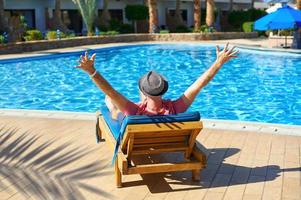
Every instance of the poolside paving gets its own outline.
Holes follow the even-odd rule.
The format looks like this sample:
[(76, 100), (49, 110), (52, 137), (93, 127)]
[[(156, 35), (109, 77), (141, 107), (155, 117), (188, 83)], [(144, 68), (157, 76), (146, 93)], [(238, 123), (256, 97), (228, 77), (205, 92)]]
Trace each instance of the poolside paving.
[[(301, 167), (301, 136), (295, 136), (271, 134), (254, 131), (238, 131), (211, 129), (204, 129), (197, 139), (202, 145), (208, 157), (208, 167), (201, 172), (201, 182), (192, 182), (190, 172), (163, 173), (148, 175), (132, 175), (123, 177), (124, 187), (116, 189), (113, 168), (111, 161), (112, 153), (104, 141), (96, 145), (95, 138), (95, 124), (94, 120), (70, 119), (56, 119), (28, 117), (0, 116), (0, 199), (122, 199), (142, 199), (147, 200), (166, 199), (199, 199), (209, 200), (227, 199), (231, 200), (236, 199), (301, 199)], [(158, 155), (158, 159), (165, 158)], [(179, 159), (177, 155), (173, 157)]]

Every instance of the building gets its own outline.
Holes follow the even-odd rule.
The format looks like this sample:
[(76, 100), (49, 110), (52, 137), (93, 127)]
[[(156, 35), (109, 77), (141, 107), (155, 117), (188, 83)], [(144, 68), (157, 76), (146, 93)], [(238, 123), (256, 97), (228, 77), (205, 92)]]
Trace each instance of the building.
[[(5, 0), (5, 10), (7, 15), (23, 15), (27, 22), (28, 28), (38, 29), (45, 33), (48, 29), (49, 25), (49, 19), (52, 18), (55, 4), (55, 0)], [(73, 30), (78, 33), (82, 32), (84, 28), (84, 24), (75, 4), (70, 0), (61, 0), (61, 4), (63, 20), (68, 26), (69, 29)], [(129, 23), (125, 16), (124, 10), (127, 4), (143, 4), (145, 0), (109, 0), (108, 8), (112, 17), (124, 23)], [(159, 26), (161, 27), (166, 25), (166, 12), (174, 12), (175, 8), (176, 0), (158, 0), (157, 4), (158, 6), (158, 16)], [(193, 0), (182, 0), (181, 7), (183, 19), (188, 27), (193, 26)], [(251, 7), (252, 0), (233, 0), (233, 9), (246, 9)], [(216, 7), (221, 10), (228, 10), (229, 6), (229, 0), (215, 0)], [(103, 0), (98, 0), (98, 9), (101, 10), (103, 6)], [(205, 8), (205, 0), (201, 0), (202, 2), (202, 8)]]

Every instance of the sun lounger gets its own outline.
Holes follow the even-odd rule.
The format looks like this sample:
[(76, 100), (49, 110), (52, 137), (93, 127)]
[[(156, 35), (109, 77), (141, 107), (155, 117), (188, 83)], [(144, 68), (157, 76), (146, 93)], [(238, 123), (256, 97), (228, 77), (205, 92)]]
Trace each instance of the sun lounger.
[[(178, 114), (179, 115), (157, 116), (129, 116), (127, 117), (119, 116), (117, 121), (112, 119), (109, 110), (105, 107), (103, 107), (97, 121), (97, 135), (98, 141), (105, 139), (115, 151), (113, 160), (114, 162), (117, 188), (122, 186), (122, 175), (155, 173), (192, 170), (192, 179), (196, 180), (200, 180), (200, 170), (206, 166), (206, 155), (196, 146), (196, 138), (202, 129), (202, 123), (198, 112)], [(133, 158), (137, 155), (149, 155), (156, 154), (169, 153), (172, 152), (183, 152), (184, 155), (183, 162), (171, 163), (170, 162), (145, 164), (133, 163)]]

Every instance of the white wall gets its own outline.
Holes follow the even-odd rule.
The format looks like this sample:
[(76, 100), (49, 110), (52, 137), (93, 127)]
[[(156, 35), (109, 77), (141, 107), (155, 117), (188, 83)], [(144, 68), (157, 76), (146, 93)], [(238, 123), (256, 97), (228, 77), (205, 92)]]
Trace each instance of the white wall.
[[(44, 32), (46, 28), (45, 21), (45, 10), (50, 8), (50, 10), (54, 9), (55, 0), (5, 0), (5, 9), (35, 9), (35, 18), (36, 28)], [(158, 0), (158, 18), (159, 26), (165, 25), (165, 15), (166, 9), (174, 9), (175, 7), (176, 0)], [(109, 9), (124, 9), (127, 4), (143, 4), (143, 0), (109, 0)], [(187, 19), (188, 26), (193, 26), (193, 0), (182, 0), (181, 9), (186, 9), (188, 14)], [(61, 4), (62, 9), (77, 9), (76, 5), (70, 0), (62, 0), (62, 6)], [(242, 5), (246, 6), (247, 4), (251, 3), (251, 0), (234, 0), (235, 6)], [(98, 9), (102, 9), (103, 4), (103, 0), (99, 0), (98, 5)], [(225, 3), (229, 2), (229, 0), (215, 0), (216, 4), (224, 2)], [(125, 12), (123, 10), (123, 22), (128, 24), (128, 22), (125, 16)], [(200, 1), (205, 2), (205, 0)], [(204, 5), (204, 3), (201, 4)]]

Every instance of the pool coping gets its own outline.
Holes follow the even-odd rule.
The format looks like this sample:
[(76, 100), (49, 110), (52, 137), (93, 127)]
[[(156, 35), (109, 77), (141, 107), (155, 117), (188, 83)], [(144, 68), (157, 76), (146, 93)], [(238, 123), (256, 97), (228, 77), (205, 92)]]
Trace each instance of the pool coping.
[(97, 49), (107, 48), (114, 47), (133, 46), (137, 45), (166, 44), (190, 44), (199, 45), (203, 44), (204, 45), (209, 44), (211, 45), (224, 44), (227, 42), (240, 48), (249, 50), (268, 51), (284, 53), (291, 53), (301, 55), (301, 50), (292, 49), (270, 48), (263, 46), (248, 44), (243, 44), (240, 42), (235, 42), (235, 40), (231, 41), (231, 40), (217, 40), (195, 41), (145, 41), (129, 43), (114, 43), (104, 44), (86, 45), (75, 47), (63, 48), (47, 50), (30, 52), (15, 54), (0, 55), (0, 61), (9, 61), (13, 59), (18, 59), (31, 58), (48, 56), (52, 55), (65, 54), (71, 54)]
[[(232, 131), (253, 132), (274, 134), (281, 135), (286, 135), (301, 136), (301, 126), (295, 125), (290, 125), (269, 123), (255, 122), (246, 121), (228, 120), (210, 119), (202, 118), (201, 121), (203, 122), (204, 128), (211, 129), (227, 130)], [(56, 119), (77, 120), (81, 120), (96, 121), (96, 113), (86, 112), (81, 112), (59, 111), (36, 110), (14, 109), (0, 109), (0, 117), (18, 117), (39, 118)]]

